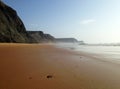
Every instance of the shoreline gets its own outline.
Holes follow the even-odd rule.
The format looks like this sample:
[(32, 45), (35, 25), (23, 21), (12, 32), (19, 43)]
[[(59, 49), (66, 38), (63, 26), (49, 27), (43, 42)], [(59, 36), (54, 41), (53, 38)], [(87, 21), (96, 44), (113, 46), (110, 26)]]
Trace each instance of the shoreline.
[[(83, 50), (76, 50), (76, 48), (75, 48), (74, 47), (72, 48), (72, 47), (68, 47), (68, 48), (66, 48), (59, 45), (59, 46), (55, 45), (57, 48), (61, 48), (69, 51), (71, 51), (79, 55), (82, 55), (85, 56), (89, 58), (89, 57), (93, 59), (96, 59), (100, 61), (103, 61), (103, 62), (110, 62), (110, 63), (114, 63), (120, 65), (120, 62), (117, 57), (117, 59), (115, 57), (113, 58), (113, 57), (112, 58), (110, 57), (105, 56), (105, 54), (100, 54), (100, 53), (92, 53), (92, 52), (83, 51)], [(59, 46), (60, 46), (60, 47)]]
[(96, 59), (90, 55), (86, 54), (79, 53), (60, 48), (55, 47), (54, 45), (50, 45), (46, 44), (47, 45), (39, 44), (41, 45), (35, 44), (16, 44), (18, 45), (14, 44), (9, 45), (5, 43), (1, 44), (0, 45), (0, 89), (120, 89), (120, 84), (119, 86), (120, 80), (120, 76), (119, 78), (120, 73), (119, 69), (120, 65), (113, 63), (108, 62), (106, 61), (102, 61), (96, 58)]

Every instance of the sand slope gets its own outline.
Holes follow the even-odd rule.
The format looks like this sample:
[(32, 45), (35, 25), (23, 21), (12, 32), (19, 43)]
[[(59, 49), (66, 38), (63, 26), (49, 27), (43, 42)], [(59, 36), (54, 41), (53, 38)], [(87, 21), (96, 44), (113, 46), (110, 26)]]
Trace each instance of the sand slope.
[(0, 44), (0, 89), (120, 89), (120, 65), (105, 61), (92, 57), (92, 55), (82, 54), (84, 53), (79, 54), (74, 52), (63, 49), (57, 48), (53, 46), (49, 45), (35, 45), (21, 44), (23, 45), (17, 44)]

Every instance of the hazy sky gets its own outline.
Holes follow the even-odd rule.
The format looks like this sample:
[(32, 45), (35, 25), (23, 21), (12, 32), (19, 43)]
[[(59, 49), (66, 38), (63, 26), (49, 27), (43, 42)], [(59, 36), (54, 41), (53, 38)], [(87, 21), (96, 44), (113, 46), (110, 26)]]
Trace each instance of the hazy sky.
[(79, 40), (84, 40), (85, 42), (94, 43), (103, 43), (120, 42), (120, 0), (3, 0), (3, 1), (17, 10), (18, 14), (21, 18), (23, 21), (25, 25), (27, 30), (41, 30), (45, 32), (45, 33), (49, 33), (55, 37), (74, 37), (78, 39)]

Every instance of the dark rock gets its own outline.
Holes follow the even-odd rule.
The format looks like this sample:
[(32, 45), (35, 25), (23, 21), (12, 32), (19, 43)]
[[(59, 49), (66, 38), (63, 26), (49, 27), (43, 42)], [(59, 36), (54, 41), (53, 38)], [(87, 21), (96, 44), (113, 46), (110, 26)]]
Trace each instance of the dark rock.
[(5, 4), (1, 1), (0, 2), (0, 42), (7, 42), (11, 43), (9, 42), (16, 43), (32, 43), (47, 42), (52, 42), (54, 41), (54, 37), (48, 34), (45, 34), (41, 31), (29, 31), (27, 32), (25, 27), (23, 23), (17, 14), (15, 10)]
[(18, 16), (15, 10), (10, 7), (6, 5), (2, 2), (0, 0), (0, 42), (9, 42), (24, 43), (29, 42), (28, 35), (27, 33), (24, 25), (20, 18)]
[(39, 42), (37, 43), (42, 42), (54, 42), (55, 40), (55, 38), (49, 34), (45, 34), (41, 31), (27, 31), (30, 36), (35, 39), (35, 41)]
[(50, 79), (48, 78), (53, 78), (53, 76), (52, 75), (48, 75), (47, 78)]

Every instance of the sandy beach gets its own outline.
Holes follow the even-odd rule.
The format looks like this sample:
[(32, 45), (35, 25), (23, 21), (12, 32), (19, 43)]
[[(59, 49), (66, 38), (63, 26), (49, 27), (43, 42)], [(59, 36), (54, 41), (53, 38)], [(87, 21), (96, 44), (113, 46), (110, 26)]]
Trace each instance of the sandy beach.
[(46, 45), (28, 44), (0, 44), (0, 89), (120, 89), (120, 65), (110, 62), (102, 60), (98, 58), (96, 58), (91, 55), (86, 54), (82, 53), (79, 53), (55, 47), (53, 45), (49, 45), (45, 44)]

